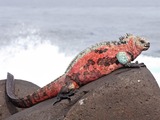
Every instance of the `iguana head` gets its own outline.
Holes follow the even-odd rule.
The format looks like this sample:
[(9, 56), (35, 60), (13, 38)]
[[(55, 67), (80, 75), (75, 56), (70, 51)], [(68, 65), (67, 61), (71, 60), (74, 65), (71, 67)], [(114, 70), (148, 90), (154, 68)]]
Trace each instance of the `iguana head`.
[(135, 36), (131, 34), (126, 34), (126, 36), (120, 38), (120, 40), (122, 43), (126, 43), (132, 41), (133, 42), (135, 47), (137, 48), (135, 49), (138, 49), (142, 51), (148, 50), (150, 46), (150, 43), (144, 38), (137, 36)]

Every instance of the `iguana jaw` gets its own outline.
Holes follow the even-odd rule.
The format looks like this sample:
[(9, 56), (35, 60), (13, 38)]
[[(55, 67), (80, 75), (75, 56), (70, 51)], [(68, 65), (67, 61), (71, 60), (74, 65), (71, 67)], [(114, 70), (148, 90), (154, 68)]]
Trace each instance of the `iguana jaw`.
[(150, 45), (150, 43), (149, 42), (145, 44), (143, 50), (145, 51), (149, 49)]

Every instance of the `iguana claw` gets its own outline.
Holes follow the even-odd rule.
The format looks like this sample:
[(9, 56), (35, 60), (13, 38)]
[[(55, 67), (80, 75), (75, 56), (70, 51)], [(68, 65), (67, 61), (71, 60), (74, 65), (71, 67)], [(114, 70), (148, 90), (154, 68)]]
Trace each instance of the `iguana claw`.
[(73, 90), (67, 93), (59, 93), (56, 98), (57, 99), (53, 102), (53, 106), (54, 105), (64, 99), (68, 99), (69, 103), (71, 100), (70, 96), (73, 96), (74, 95), (76, 91), (74, 90)]
[(125, 67), (136, 68), (145, 67), (147, 66), (143, 63), (138, 63), (138, 61), (134, 62), (136, 63), (129, 63), (125, 64)]

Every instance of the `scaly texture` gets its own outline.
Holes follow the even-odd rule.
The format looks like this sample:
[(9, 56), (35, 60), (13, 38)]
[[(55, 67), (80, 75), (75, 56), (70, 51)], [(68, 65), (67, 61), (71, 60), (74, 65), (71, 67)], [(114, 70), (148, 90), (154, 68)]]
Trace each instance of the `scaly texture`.
[(109, 42), (105, 42), (99, 43), (91, 47), (86, 49), (79, 54), (75, 58), (71, 63), (64, 74), (56, 80), (52, 82), (44, 87), (29, 95), (23, 98), (17, 98), (14, 94), (14, 85), (13, 81), (14, 79), (12, 75), (8, 73), (8, 76), (6, 88), (7, 94), (10, 99), (12, 103), (19, 107), (29, 107), (47, 99), (57, 96), (59, 94), (69, 94), (71, 91), (76, 89), (92, 81), (96, 80), (101, 77), (108, 74), (117, 69), (126, 66), (132, 66), (130, 62), (134, 60), (141, 52), (147, 50), (151, 44), (143, 38), (129, 34), (125, 35), (127, 36), (121, 37), (119, 41)]

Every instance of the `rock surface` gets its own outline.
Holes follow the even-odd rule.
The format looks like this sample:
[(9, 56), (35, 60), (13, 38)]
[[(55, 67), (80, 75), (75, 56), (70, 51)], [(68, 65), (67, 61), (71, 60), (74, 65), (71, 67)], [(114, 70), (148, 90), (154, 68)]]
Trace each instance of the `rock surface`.
[(66, 99), (60, 102), (53, 106), (53, 102), (55, 98), (42, 102), (32, 107), (19, 112), (11, 116), (7, 120), (159, 120), (160, 116), (160, 91), (159, 87), (154, 78), (150, 72), (147, 68), (143, 67), (144, 68), (126, 68), (120, 69), (108, 75), (101, 78), (82, 87), (77, 91), (75, 95), (71, 97), (72, 101), (69, 103)]
[[(12, 115), (13, 114), (14, 114), (23, 110), (23, 109), (15, 107), (12, 103), (10, 103), (7, 96), (6, 97), (5, 88), (5, 80), (0, 80), (0, 120), (3, 120), (8, 117)], [(23, 96), (27, 94), (31, 93), (39, 88), (38, 86), (32, 83), (26, 81), (20, 80), (16, 80), (15, 85), (15, 93), (19, 96)]]

